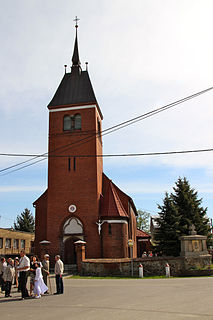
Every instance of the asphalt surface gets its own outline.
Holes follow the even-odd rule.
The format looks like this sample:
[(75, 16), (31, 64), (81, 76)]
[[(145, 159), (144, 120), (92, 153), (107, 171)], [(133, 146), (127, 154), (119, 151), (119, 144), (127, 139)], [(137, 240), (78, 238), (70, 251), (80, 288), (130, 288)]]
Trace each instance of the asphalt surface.
[[(191, 319), (213, 319), (213, 277), (187, 278), (153, 279), (125, 279), (121, 280), (117, 279), (113, 280), (105, 279), (96, 280), (88, 279), (64, 279), (65, 293), (62, 295), (46, 295), (39, 299), (20, 300), (20, 293), (12, 292), (12, 298), (6, 298), (0, 293), (0, 319), (5, 320), (12, 319), (19, 320), (43, 319), (47, 320), (51, 319), (68, 320), (72, 319), (79, 320), (121, 320), (129, 320), (140, 319), (144, 320)], [(51, 279), (53, 292), (55, 290), (54, 279)]]

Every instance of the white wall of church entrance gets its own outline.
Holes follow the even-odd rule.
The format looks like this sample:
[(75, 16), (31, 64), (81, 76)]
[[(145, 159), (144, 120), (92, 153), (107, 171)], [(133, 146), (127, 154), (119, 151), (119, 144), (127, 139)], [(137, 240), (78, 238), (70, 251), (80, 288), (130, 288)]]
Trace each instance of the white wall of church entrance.
[(83, 226), (81, 222), (78, 218), (74, 217), (70, 217), (64, 224), (63, 229), (63, 250), (64, 254), (63, 255), (64, 263), (69, 265), (70, 264), (76, 264), (76, 256), (75, 245), (74, 243), (79, 240), (84, 240), (83, 230)]

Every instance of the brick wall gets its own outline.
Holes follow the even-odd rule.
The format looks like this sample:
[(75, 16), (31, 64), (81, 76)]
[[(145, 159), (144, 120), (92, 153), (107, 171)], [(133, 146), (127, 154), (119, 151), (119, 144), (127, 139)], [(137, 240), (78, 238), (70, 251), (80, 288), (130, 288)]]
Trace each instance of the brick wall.
[(108, 258), (119, 258), (128, 257), (128, 245), (127, 247), (128, 239), (128, 224), (122, 223), (104, 223), (102, 226), (102, 237), (103, 253), (103, 257)]
[[(171, 276), (179, 276), (183, 274), (188, 270), (190, 270), (190, 266), (196, 267), (209, 267), (211, 264), (211, 256), (208, 256), (203, 257), (195, 258), (194, 257), (189, 266), (187, 259), (182, 257), (156, 257), (140, 259), (134, 259), (133, 265), (134, 267), (134, 276), (138, 278), (139, 270), (139, 265), (143, 264), (144, 276), (161, 276), (165, 275), (165, 267), (167, 263), (170, 265)], [(81, 274), (87, 276), (122, 276), (127, 277), (131, 276), (131, 259), (127, 258), (123, 259), (87, 259), (82, 262), (82, 269)]]
[[(102, 170), (103, 172), (102, 158), (88, 157), (75, 158), (75, 168), (73, 156), (80, 155), (102, 154), (102, 143), (100, 138), (94, 136), (86, 143), (80, 143), (79, 141), (97, 132), (97, 119), (100, 119), (96, 108), (50, 112), (49, 125), (49, 149), (50, 155), (48, 165), (48, 197), (46, 200), (46, 206), (41, 200), (36, 211), (36, 222), (39, 226), (36, 230), (36, 244), (38, 245), (45, 235), (44, 230), (46, 230), (46, 239), (52, 243), (48, 246), (49, 254), (54, 255), (63, 253), (63, 226), (67, 219), (73, 216), (77, 217), (83, 224), (83, 231), (84, 239), (87, 243), (87, 247), (86, 254), (88, 258), (97, 257), (101, 257), (101, 243), (96, 223), (99, 217), (99, 209), (100, 195), (102, 188)], [(81, 114), (82, 120), (82, 129), (71, 132), (63, 132), (63, 119), (65, 115), (77, 114)], [(68, 211), (68, 207), (73, 203), (77, 208), (76, 212), (72, 214)], [(64, 155), (70, 156), (70, 167), (68, 157), (60, 157)], [(45, 215), (46, 211), (46, 221), (41, 217)], [(58, 157), (51, 157), (52, 154), (60, 156)], [(63, 150), (62, 146), (69, 146)]]

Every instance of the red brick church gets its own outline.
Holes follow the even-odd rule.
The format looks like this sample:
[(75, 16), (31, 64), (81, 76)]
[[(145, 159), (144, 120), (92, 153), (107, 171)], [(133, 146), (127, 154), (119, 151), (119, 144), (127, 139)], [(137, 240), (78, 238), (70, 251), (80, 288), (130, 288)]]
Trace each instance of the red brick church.
[(75, 241), (82, 240), (86, 242), (86, 258), (124, 258), (130, 256), (127, 240), (132, 239), (134, 244), (133, 249), (133, 257), (137, 257), (137, 248), (136, 237), (137, 233), (136, 220), (137, 211), (132, 199), (115, 185), (103, 172), (102, 149), (102, 135), (101, 137), (103, 115), (96, 99), (89, 76), (88, 70), (82, 70), (79, 58), (77, 32), (78, 27), (76, 24), (76, 35), (72, 60), (71, 72), (65, 72), (64, 76), (48, 106), (49, 112), (49, 145), (48, 168), (48, 188), (34, 203), (36, 210), (36, 220), (35, 249), (37, 254), (41, 254), (43, 246), (42, 242), (49, 241), (45, 248), (52, 257), (59, 253), (66, 264), (72, 264), (76, 262)]

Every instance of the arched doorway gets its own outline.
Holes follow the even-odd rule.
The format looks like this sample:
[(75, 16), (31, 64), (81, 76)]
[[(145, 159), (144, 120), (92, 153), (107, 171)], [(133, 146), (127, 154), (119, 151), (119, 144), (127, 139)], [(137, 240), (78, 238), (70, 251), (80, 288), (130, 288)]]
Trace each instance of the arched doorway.
[(75, 245), (74, 243), (79, 240), (84, 240), (83, 231), (83, 226), (81, 222), (78, 218), (74, 217), (70, 217), (65, 223), (63, 227), (63, 234), (64, 254), (64, 263), (67, 264), (76, 264), (76, 258)]

